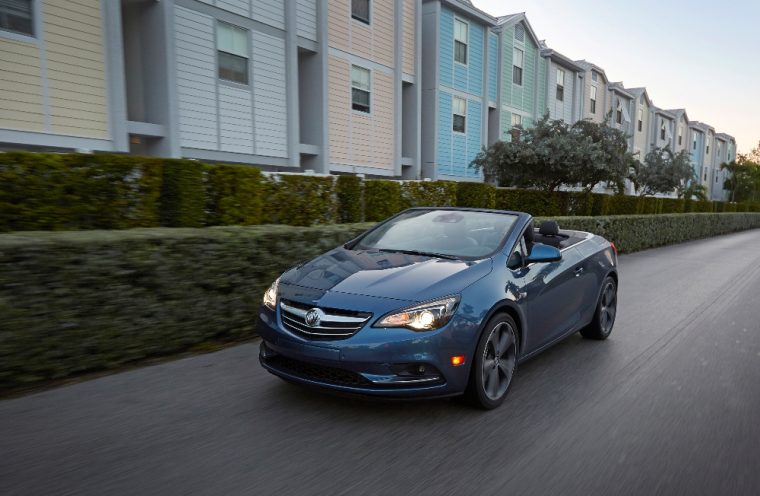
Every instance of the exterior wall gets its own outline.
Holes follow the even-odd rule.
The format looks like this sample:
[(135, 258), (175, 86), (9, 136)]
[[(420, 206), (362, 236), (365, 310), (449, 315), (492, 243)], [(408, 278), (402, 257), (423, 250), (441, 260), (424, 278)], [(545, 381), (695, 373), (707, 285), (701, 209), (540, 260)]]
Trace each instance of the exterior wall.
[(113, 150), (109, 126), (110, 121), (107, 76), (106, 77), (104, 19), (100, 0), (82, 0), (75, 3), (49, 0), (35, 3), (35, 30), (37, 34), (33, 37), (14, 33), (0, 32), (0, 141), (15, 141), (32, 145), (89, 148), (106, 151)]
[[(401, 124), (401, 102), (396, 90), (401, 88), (400, 73), (396, 71), (396, 46), (399, 45), (401, 58), (404, 52), (405, 28), (409, 30), (409, 24), (403, 21), (405, 5), (399, 2), (402, 23), (397, 33), (395, 27), (397, 2), (370, 2), (370, 26), (351, 18), (351, 3), (346, 0), (331, 0), (327, 2), (328, 64), (328, 123), (329, 129), (328, 158), (331, 170), (351, 171), (382, 175), (401, 175), (400, 154), (400, 135), (396, 131)], [(352, 63), (370, 70), (371, 87), (370, 114), (351, 110), (351, 67)]]
[(499, 40), (498, 35), (489, 31), (488, 36), (488, 100), (497, 105), (498, 93), (498, 81), (499, 59)]
[(415, 0), (403, 0), (402, 6), (403, 8), (403, 37), (402, 44), (403, 72), (408, 75), (416, 75), (416, 60), (415, 55), (416, 51), (416, 24), (418, 4)]
[[(606, 114), (611, 112), (611, 118), (610, 125), (615, 128), (623, 131), (629, 136), (633, 136), (634, 122), (634, 109), (636, 108), (634, 100), (627, 96), (614, 91), (610, 91), (608, 96), (609, 106), (606, 110)], [(621, 102), (623, 115), (620, 125), (617, 122), (617, 117), (616, 112), (618, 99)], [(629, 139), (629, 149), (632, 149), (632, 146), (631, 139)]]
[[(288, 157), (288, 111), (286, 64), (286, 44), (282, 31), (271, 34), (253, 29), (251, 24), (240, 26), (249, 30), (249, 85), (244, 85), (220, 80), (217, 75), (217, 55), (215, 33), (217, 20), (214, 16), (176, 5), (174, 9), (174, 36), (175, 40), (179, 139), (184, 156), (203, 158), (208, 151), (221, 152), (282, 159)], [(278, 24), (280, 18), (270, 2), (261, 5), (255, 16), (272, 24)], [(251, 5), (246, 2), (216, 3), (238, 14), (247, 12)], [(246, 157), (240, 156), (239, 161), (246, 161)]]
[[(654, 111), (653, 116), (652, 142), (653, 144), (652, 148), (658, 148), (673, 147), (674, 123), (673, 119)], [(665, 138), (661, 139), (661, 126), (663, 122), (665, 125)]]
[[(524, 42), (516, 41), (514, 37), (515, 26), (509, 26), (502, 29), (502, 58), (501, 99), (501, 139), (506, 140), (511, 139), (510, 131), (512, 127), (512, 114), (516, 113), (522, 116), (523, 127), (532, 126), (539, 113), (541, 115), (546, 107), (544, 97), (539, 100), (538, 95), (545, 95), (546, 91), (539, 91), (539, 86), (545, 79), (544, 67), (540, 63), (537, 45), (531, 37), (526, 28)], [(524, 51), (523, 72), (523, 85), (516, 85), (513, 80), (513, 55), (515, 46)]]
[[(634, 113), (632, 117), (633, 121), (633, 152), (642, 163), (649, 151), (649, 142), (650, 122), (651, 118), (650, 113), (650, 106), (643, 94), (634, 104)], [(642, 112), (642, 126), (640, 131), (638, 127), (639, 110)]]
[[(672, 143), (672, 149), (677, 153), (683, 151), (688, 150), (688, 144), (687, 140), (688, 136), (688, 121), (684, 113), (680, 112), (674, 124), (674, 127)], [(679, 128), (682, 134), (681, 137), (681, 141), (679, 144)]]
[[(547, 69), (545, 88), (546, 86), (546, 99), (549, 112), (550, 118), (555, 119), (561, 119), (571, 124), (577, 120), (575, 112), (575, 99), (576, 85), (578, 81), (577, 73), (570, 69), (560, 66), (546, 57), (545, 62)], [(565, 71), (564, 83), (563, 101), (558, 101), (556, 97), (556, 81), (558, 69)]]
[[(589, 69), (584, 73), (582, 94), (581, 111), (581, 115), (582, 119), (588, 119), (594, 122), (600, 123), (604, 121), (604, 112), (606, 108), (605, 96), (606, 94), (606, 88), (601, 74), (598, 74), (597, 81), (593, 81), (592, 76), (593, 69)], [(592, 87), (596, 87), (596, 105), (595, 112), (591, 113), (591, 103)]]
[(705, 185), (703, 178), (704, 156), (705, 136), (704, 132), (697, 128), (691, 127), (689, 129), (689, 143), (690, 159), (692, 162), (695, 175), (699, 180), (699, 184)]
[(298, 36), (314, 41), (317, 40), (317, 0), (297, 0), (297, 5), (296, 9), (297, 15), (297, 30)]

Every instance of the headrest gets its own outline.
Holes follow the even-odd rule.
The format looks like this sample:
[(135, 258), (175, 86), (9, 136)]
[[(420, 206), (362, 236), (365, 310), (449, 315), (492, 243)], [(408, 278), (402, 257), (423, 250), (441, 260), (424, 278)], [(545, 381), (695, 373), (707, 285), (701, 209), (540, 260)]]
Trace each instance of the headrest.
[(557, 221), (545, 221), (540, 224), (539, 233), (542, 235), (546, 235), (555, 236), (559, 234), (559, 227)]
[(531, 243), (534, 242), (534, 229), (532, 224), (528, 226), (529, 227), (525, 230), (525, 234), (524, 236), (527, 243)]

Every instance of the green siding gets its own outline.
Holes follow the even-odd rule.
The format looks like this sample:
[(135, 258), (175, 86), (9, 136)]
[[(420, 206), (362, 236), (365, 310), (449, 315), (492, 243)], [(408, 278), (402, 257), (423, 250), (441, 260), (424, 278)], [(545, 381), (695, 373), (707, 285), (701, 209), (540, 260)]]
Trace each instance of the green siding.
[[(502, 53), (503, 60), (502, 71), (502, 93), (501, 132), (502, 138), (509, 135), (509, 131), (511, 127), (511, 112), (518, 111), (523, 115), (527, 113), (530, 117), (523, 117), (523, 127), (531, 126), (535, 120), (537, 112), (541, 116), (546, 106), (546, 69), (544, 59), (540, 57), (538, 47), (525, 29), (525, 43), (515, 42), (514, 37), (514, 25), (504, 29), (502, 35), (503, 42)], [(513, 84), (513, 51), (515, 47), (524, 51), (523, 70), (523, 84), (520, 86)], [(539, 88), (537, 101), (536, 96), (537, 84)], [(544, 91), (539, 91), (543, 87)]]

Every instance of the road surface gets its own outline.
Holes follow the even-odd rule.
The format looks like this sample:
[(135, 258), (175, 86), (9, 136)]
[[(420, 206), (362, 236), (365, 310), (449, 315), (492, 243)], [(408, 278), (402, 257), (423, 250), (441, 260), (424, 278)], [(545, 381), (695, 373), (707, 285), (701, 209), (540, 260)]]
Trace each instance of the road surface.
[(510, 396), (500, 409), (488, 412), (476, 411), (456, 400), (413, 402), (378, 402), (323, 395), (281, 382), (258, 367), (256, 342), (214, 353), (138, 369), (19, 398), (0, 401), (0, 495), (304, 495), (417, 494), (456, 495), (525, 494), (760, 495), (760, 229), (620, 257), (619, 318), (610, 340), (596, 343), (574, 336), (518, 369)]

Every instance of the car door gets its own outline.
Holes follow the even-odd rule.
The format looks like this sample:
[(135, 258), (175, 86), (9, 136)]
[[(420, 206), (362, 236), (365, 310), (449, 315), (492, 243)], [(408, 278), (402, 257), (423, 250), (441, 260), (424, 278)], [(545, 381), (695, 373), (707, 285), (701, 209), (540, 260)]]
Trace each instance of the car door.
[(529, 326), (526, 338), (526, 351), (531, 352), (552, 342), (578, 323), (584, 300), (580, 275), (584, 270), (582, 257), (573, 247), (562, 251), (562, 260), (556, 262), (530, 264), (523, 268), (524, 291), (527, 299)]

